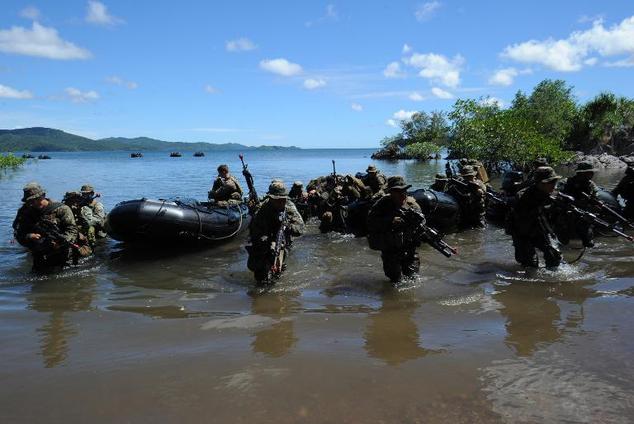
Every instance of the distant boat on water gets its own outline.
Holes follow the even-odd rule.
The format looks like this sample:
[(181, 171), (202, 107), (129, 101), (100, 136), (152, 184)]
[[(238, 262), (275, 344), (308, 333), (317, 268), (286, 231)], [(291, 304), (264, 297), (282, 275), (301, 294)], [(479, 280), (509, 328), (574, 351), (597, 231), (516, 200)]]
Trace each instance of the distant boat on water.
[(47, 159), (51, 159), (51, 156), (47, 155), (44, 155), (42, 154), (38, 156), (38, 159), (42, 159), (43, 160)]
[(205, 153), (203, 152), (196, 152), (192, 155), (195, 157), (204, 157), (205, 155)]
[(170, 155), (170, 157), (180, 157), (183, 155), (179, 152), (171, 152)]
[(140, 152), (133, 152), (135, 153), (131, 153), (130, 156), (132, 158), (139, 158), (143, 157), (143, 154)]
[(22, 155), (22, 158), (27, 159), (31, 159), (35, 158), (35, 156), (31, 154), (26, 154), (26, 153)]

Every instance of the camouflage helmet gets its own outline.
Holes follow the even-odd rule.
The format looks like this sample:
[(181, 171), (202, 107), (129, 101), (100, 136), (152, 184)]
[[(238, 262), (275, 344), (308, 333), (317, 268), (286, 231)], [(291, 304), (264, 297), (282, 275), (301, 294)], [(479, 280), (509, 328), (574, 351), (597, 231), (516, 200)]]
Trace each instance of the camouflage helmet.
[(68, 191), (70, 192), (66, 192), (64, 196), (62, 201), (65, 202), (70, 201), (72, 202), (73, 200), (76, 201), (82, 198), (82, 192), (74, 191)]
[(276, 199), (284, 199), (288, 198), (288, 193), (286, 188), (284, 184), (281, 180), (273, 180), (270, 185), (267, 194), (269, 198)]
[(460, 172), (461, 176), (473, 176), (477, 175), (477, 173), (472, 165), (466, 165), (464, 166), (463, 166)]
[(448, 181), (448, 178), (443, 174), (436, 174), (435, 176), (435, 180), (438, 181)]
[(92, 185), (88, 184), (85, 184), (81, 186), (80, 192), (83, 193), (92, 193), (94, 192), (94, 188)]
[(549, 182), (555, 181), (562, 178), (561, 176), (557, 175), (553, 168), (545, 166), (543, 167), (539, 167), (535, 170), (534, 174), (534, 178), (536, 182), (547, 183), (551, 183)]
[(576, 173), (580, 173), (595, 172), (596, 170), (590, 162), (580, 162), (577, 166), (575, 172)]
[(387, 189), (388, 191), (393, 190), (406, 190), (408, 189), (412, 186), (407, 184), (406, 183), (403, 177), (398, 175), (396, 176), (392, 176), (388, 178)]
[(303, 187), (303, 185), (302, 181), (298, 181), (300, 180), (293, 182), (293, 187)]
[(367, 173), (377, 173), (377, 167), (376, 169), (375, 165), (369, 165), (366, 170)]
[(533, 165), (536, 167), (549, 166), (548, 161), (547, 159), (543, 157), (540, 157), (533, 160)]
[(23, 191), (23, 195), (22, 202), (24, 202), (46, 196), (46, 194), (43, 188), (36, 182), (30, 182), (24, 186)]

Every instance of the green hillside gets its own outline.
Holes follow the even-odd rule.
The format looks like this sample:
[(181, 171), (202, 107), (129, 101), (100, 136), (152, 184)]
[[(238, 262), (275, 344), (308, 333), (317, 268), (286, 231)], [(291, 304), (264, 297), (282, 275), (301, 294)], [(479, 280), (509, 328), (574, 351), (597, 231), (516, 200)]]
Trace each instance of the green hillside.
[(294, 147), (264, 146), (253, 147), (235, 143), (218, 144), (198, 142), (199, 143), (169, 142), (145, 137), (129, 138), (115, 137), (96, 140), (71, 134), (60, 130), (40, 127), (0, 131), (0, 151), (9, 152), (24, 152), (77, 151), (110, 151), (114, 150), (133, 151), (192, 151), (251, 150), (298, 149)]

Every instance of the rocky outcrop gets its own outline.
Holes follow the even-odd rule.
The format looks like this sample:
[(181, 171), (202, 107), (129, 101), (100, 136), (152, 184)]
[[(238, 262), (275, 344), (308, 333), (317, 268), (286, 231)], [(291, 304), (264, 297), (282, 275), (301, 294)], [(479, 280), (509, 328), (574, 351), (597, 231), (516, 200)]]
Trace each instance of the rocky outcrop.
[(566, 165), (571, 167), (583, 162), (588, 162), (592, 164), (594, 168), (601, 170), (624, 168), (628, 166), (628, 163), (634, 163), (634, 157), (630, 156), (624, 156), (618, 157), (605, 153), (597, 155), (587, 155), (582, 152), (576, 152), (575, 156), (571, 160), (566, 163)]

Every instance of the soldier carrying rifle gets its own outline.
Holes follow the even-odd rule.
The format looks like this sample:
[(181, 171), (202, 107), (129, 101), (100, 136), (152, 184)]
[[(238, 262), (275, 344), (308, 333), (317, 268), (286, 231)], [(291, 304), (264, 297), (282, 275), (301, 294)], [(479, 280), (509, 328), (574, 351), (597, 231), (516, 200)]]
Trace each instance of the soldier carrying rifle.
[(37, 183), (33, 182), (26, 185), (23, 190), (24, 194), (22, 199), (23, 205), (19, 210), (13, 223), (14, 235), (17, 241), (31, 251), (33, 256), (33, 269), (40, 272), (67, 265), (71, 260), (76, 261), (80, 253), (77, 243), (78, 229), (71, 209), (67, 206), (47, 198), (44, 189)]
[(414, 198), (407, 195), (407, 190), (411, 185), (406, 184), (402, 176), (393, 176), (388, 179), (387, 188), (388, 194), (376, 202), (369, 212), (368, 221), (368, 239), (371, 250), (380, 250), (385, 275), (394, 283), (400, 281), (402, 276), (409, 277), (418, 273), (420, 266), (419, 256), (416, 250), (422, 241), (426, 241), (446, 256), (450, 256), (456, 251), (442, 241), (437, 233), (426, 226), (420, 207)]
[(251, 245), (246, 247), (249, 254), (247, 266), (254, 274), (256, 281), (260, 284), (268, 284), (273, 279), (279, 276), (285, 267), (284, 262), (290, 248), (293, 236), (298, 236), (302, 234), (304, 223), (301, 216), (292, 202), (288, 200), (288, 194), (283, 182), (275, 179), (270, 185), (265, 199), (255, 214), (250, 226), (250, 237)]

